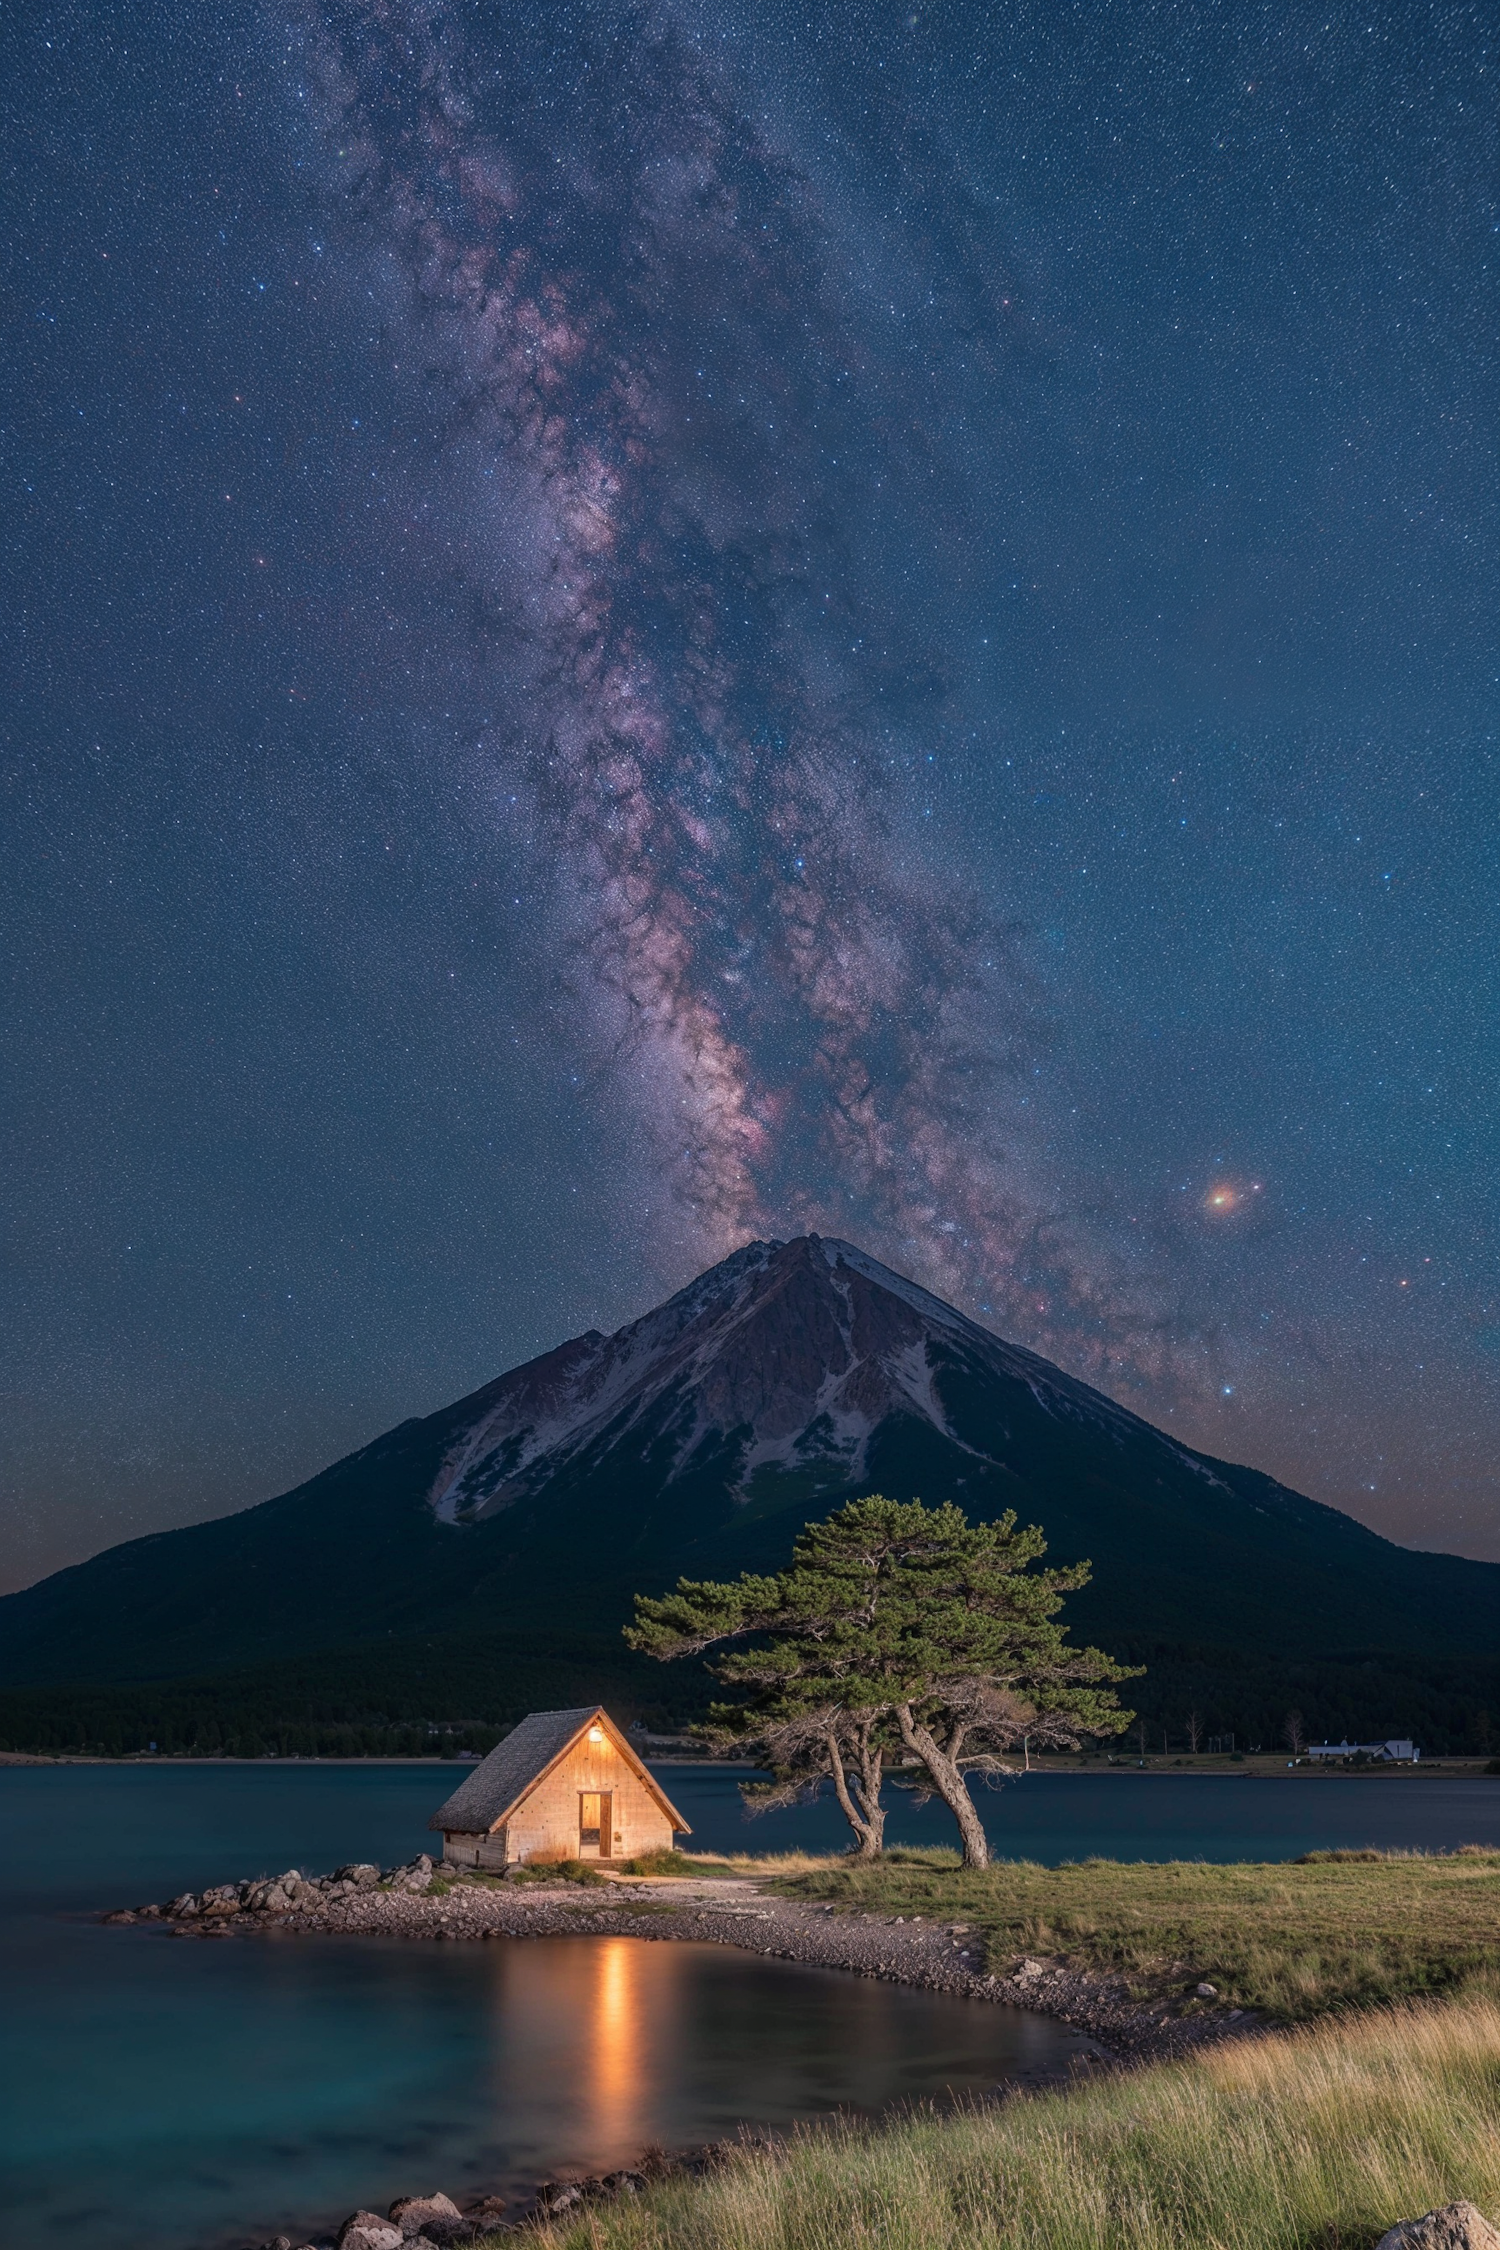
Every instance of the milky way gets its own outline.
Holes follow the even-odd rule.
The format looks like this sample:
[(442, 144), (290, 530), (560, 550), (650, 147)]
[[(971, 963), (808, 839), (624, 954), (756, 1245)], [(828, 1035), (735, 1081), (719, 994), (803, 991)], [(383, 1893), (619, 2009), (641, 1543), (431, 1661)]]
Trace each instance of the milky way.
[[(557, 45), (528, 53), (524, 33), (459, 34), (448, 11), (414, 6), (321, 14), (303, 56), (340, 209), (363, 215), (367, 250), (388, 260), (408, 348), (447, 399), (449, 460), (443, 505), (464, 521), (466, 567), (492, 635), (488, 675), (507, 689), (508, 717), (487, 748), (525, 792), (554, 872), (556, 931), (634, 1114), (646, 1124), (664, 1192), (686, 1204), (705, 1260), (756, 1234), (816, 1224), (875, 1234), (942, 1291), (1025, 1327), (1097, 1370), (1164, 1366), (1164, 1329), (1101, 1240), (1085, 1241), (1060, 1213), (1034, 1091), (1037, 1001), (1011, 935), (981, 911), (960, 869), (918, 840), (925, 715), (943, 694), (941, 654), (908, 636), (889, 585), (874, 593), (854, 553), (874, 496), (891, 477), (891, 423), (916, 411), (840, 296), (817, 194), (670, 24), (630, 19), (575, 43), (560, 84)], [(932, 569), (933, 525), (911, 503), (875, 517), (879, 537), (911, 542), (910, 573)]]
[(1496, 390), (1493, 12), (1469, 0), (1247, 10), (795, 0), (455, 0), (453, 5), (74, 0), (0, 21), (8, 303), (0, 852), (9, 1140), (0, 1358), (10, 1576), (254, 1500), (579, 1331), (632, 1319), (746, 1236), (837, 1232), (1207, 1450), (1255, 1463), (1403, 1538), (1500, 1555), (1500, 1221), (1496, 1209)]

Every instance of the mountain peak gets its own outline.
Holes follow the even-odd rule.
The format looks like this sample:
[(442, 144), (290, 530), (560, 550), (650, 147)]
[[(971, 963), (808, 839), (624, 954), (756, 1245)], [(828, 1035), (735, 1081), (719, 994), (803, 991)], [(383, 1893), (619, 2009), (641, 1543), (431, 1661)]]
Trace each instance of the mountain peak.
[(956, 1443), (935, 1379), (958, 1360), (1025, 1384), (1047, 1412), (1123, 1430), (1145, 1426), (1107, 1399), (1024, 1349), (1007, 1343), (854, 1244), (810, 1233), (790, 1240), (751, 1241), (650, 1312), (607, 1337), (594, 1330), (513, 1371), (453, 1411), (458, 1427), (430, 1496), (439, 1521), (473, 1523), (524, 1498), (570, 1464), (649, 1441), (669, 1483), (712, 1448), (732, 1456), (730, 1486), (742, 1500), (779, 1475), (793, 1474), (813, 1491), (860, 1480), (874, 1431), (898, 1416), (923, 1422)]

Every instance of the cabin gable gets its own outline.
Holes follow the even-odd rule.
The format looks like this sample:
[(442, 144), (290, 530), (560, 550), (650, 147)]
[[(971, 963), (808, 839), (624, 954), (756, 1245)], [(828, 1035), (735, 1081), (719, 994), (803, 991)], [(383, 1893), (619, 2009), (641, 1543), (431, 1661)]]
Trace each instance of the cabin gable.
[(444, 1858), (449, 1864), (491, 1868), (582, 1859), (608, 1863), (673, 1848), (674, 1832), (689, 1832), (687, 1825), (609, 1715), (597, 1707), (581, 1712), (534, 1714), (499, 1745), (431, 1821), (444, 1833)]

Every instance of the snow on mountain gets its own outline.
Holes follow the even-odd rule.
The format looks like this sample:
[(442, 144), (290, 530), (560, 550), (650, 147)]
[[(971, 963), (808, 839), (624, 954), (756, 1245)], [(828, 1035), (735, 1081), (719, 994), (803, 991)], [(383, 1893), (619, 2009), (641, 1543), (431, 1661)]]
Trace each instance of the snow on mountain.
[[(738, 1490), (745, 1497), (757, 1478), (776, 1471), (810, 1474), (821, 1483), (859, 1479), (872, 1433), (892, 1414), (914, 1415), (953, 1440), (934, 1379), (939, 1366), (957, 1361), (1022, 1384), (1049, 1416), (1087, 1421), (1120, 1439), (1150, 1427), (1037, 1355), (1001, 1339), (847, 1242), (812, 1235), (787, 1242), (752, 1242), (709, 1270), (663, 1305), (608, 1337), (591, 1331), (506, 1375), (477, 1396), (475, 1417), (461, 1427), (431, 1492), (439, 1521), (476, 1522), (524, 1495), (586, 1453), (648, 1439), (670, 1482), (710, 1443), (739, 1447)], [(1198, 1458), (1172, 1445), (1195, 1468)]]

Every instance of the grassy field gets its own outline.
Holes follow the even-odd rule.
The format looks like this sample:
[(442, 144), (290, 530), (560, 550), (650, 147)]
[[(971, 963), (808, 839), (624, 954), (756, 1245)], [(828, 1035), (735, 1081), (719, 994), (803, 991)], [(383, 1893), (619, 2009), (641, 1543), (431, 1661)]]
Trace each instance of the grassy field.
[(539, 2232), (546, 2250), (1368, 2250), (1391, 2223), (1465, 2196), (1500, 2218), (1500, 2005), (1477, 1995), (1466, 2000), (1400, 2006), (1215, 2049), (1192, 2060), (957, 2115), (917, 2113), (881, 2126), (808, 2129), (782, 2152), (738, 2152), (701, 2181), (670, 2181)]
[(931, 1855), (900, 1854), (866, 1871), (837, 1861), (780, 1874), (777, 1887), (849, 1911), (964, 1921), (986, 1937), (992, 1968), (1004, 1971), (1022, 1954), (1062, 1957), (1074, 1965), (1123, 1971), (1145, 1992), (1206, 1980), (1218, 1986), (1220, 1999), (1289, 2022), (1338, 2008), (1455, 1990), (1478, 1976), (1500, 1972), (1500, 1853), (1467, 1848), (1451, 1855), (1320, 1853), (1282, 1864), (1120, 1863), (1095, 1859), (1054, 1869), (1009, 1862), (971, 1873)]
[(969, 1873), (950, 1851), (895, 1851), (867, 1869), (842, 1858), (793, 1854), (776, 1857), (712, 1859), (678, 1853), (640, 1864), (640, 1872), (751, 1875), (790, 1896), (832, 1904), (836, 1911), (963, 1923), (986, 1940), (991, 1969), (1004, 1974), (1022, 1954), (1064, 1959), (1072, 1966), (1123, 1972), (1142, 1997), (1169, 1993), (1180, 2000), (1185, 1987), (1204, 1980), (1218, 1987), (1218, 2001), (1259, 2011), (1274, 2022), (1297, 2022), (1327, 2011), (1459, 1990), (1477, 1976), (1500, 1974), (1500, 1852), (1466, 1846), (1453, 1854), (1314, 1853), (1297, 1862), (1217, 1865), (1202, 1862), (1124, 1863), (1095, 1859), (1056, 1868), (1011, 1861)]

